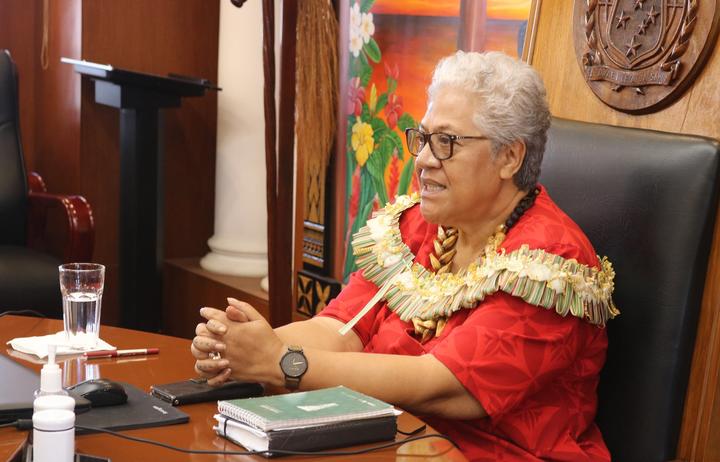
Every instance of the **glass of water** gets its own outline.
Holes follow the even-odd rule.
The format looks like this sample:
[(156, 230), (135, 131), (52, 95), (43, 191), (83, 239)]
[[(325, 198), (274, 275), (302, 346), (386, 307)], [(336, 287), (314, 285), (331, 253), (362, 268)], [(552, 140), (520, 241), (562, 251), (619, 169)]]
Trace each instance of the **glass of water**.
[(93, 263), (67, 263), (59, 266), (59, 278), (63, 301), (63, 309), (64, 331), (68, 344), (75, 348), (82, 349), (89, 349), (94, 348), (99, 337), (101, 306), (104, 282), (105, 269), (104, 265)]

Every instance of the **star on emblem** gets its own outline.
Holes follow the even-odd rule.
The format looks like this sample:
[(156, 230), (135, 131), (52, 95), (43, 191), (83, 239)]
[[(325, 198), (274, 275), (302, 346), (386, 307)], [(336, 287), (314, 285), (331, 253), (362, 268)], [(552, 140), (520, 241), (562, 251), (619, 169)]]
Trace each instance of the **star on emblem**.
[(629, 58), (637, 55), (637, 50), (641, 47), (642, 43), (636, 43), (635, 41), (636, 35), (633, 35), (629, 43), (625, 45), (628, 49), (625, 54)]
[(656, 11), (655, 12), (654, 5), (652, 5), (650, 10), (647, 14), (647, 24), (655, 24), (655, 19), (660, 13)]
[(641, 10), (643, 9), (643, 5), (646, 0), (635, 0), (633, 7), (634, 7), (634, 10), (641, 9)]
[(626, 30), (627, 22), (630, 18), (630, 16), (625, 16), (624, 10), (621, 10), (621, 13), (619, 17), (617, 17), (618, 22), (616, 26), (616, 28), (620, 28), (621, 27)]
[(646, 31), (647, 25), (645, 22), (646, 21), (641, 21), (641, 22), (638, 26), (637, 35), (644, 35)]

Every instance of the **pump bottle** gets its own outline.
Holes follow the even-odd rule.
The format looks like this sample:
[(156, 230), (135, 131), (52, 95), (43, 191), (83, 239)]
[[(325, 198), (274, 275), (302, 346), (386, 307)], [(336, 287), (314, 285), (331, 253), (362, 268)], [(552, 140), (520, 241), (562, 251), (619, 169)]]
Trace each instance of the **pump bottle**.
[(33, 462), (72, 462), (74, 458), (74, 432), (75, 416), (74, 412), (75, 402), (62, 387), (62, 370), (55, 361), (56, 345), (49, 345), (48, 350), (48, 361), (41, 370), (40, 389), (35, 392), (35, 399), (33, 403)]

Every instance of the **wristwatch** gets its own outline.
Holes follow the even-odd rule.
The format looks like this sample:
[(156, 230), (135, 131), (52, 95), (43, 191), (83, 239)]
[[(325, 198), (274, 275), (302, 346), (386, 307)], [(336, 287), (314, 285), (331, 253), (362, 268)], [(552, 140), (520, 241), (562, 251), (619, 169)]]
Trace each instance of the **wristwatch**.
[(308, 362), (306, 356), (304, 355), (302, 347), (295, 345), (289, 345), (287, 351), (282, 357), (279, 364), (285, 377), (285, 388), (292, 390), (298, 389), (301, 378), (307, 372), (308, 366)]

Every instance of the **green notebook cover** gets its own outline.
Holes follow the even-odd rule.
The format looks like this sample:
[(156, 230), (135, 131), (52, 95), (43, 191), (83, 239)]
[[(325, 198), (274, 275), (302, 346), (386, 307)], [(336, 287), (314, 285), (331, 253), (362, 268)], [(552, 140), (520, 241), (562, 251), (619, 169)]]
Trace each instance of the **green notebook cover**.
[(288, 428), (295, 428), (337, 422), (370, 418), (394, 414), (394, 409), (392, 405), (342, 386), (338, 387), (295, 393), (255, 398), (238, 399), (218, 402), (219, 413), (264, 431)]

